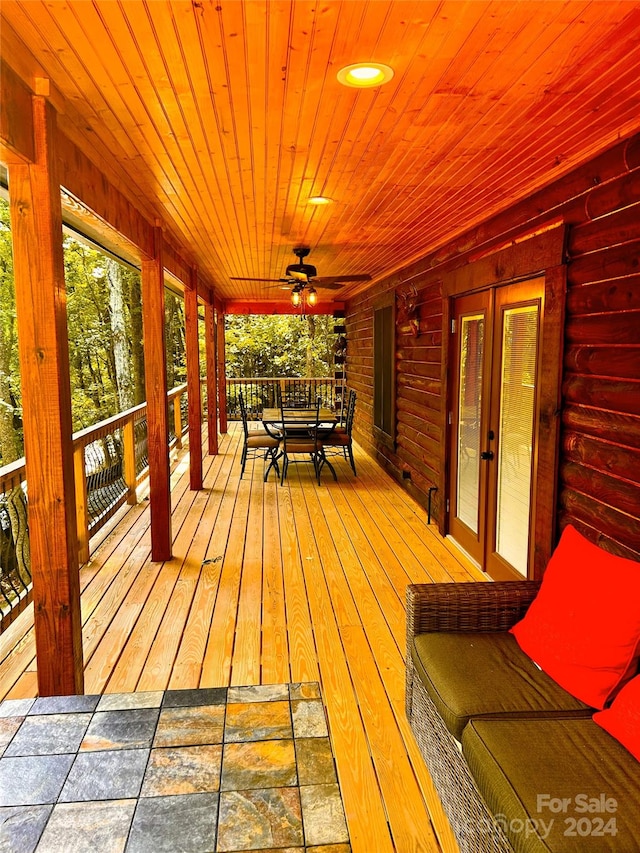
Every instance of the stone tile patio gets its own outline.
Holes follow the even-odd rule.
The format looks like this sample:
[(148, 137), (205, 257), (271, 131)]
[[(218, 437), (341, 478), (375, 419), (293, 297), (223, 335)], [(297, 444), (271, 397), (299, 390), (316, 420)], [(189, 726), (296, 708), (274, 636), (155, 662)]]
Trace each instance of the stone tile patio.
[(349, 853), (350, 845), (319, 686), (313, 683), (50, 698), (4, 701), (0, 706), (0, 850), (15, 853), (167, 853), (242, 853), (257, 850), (273, 853)]

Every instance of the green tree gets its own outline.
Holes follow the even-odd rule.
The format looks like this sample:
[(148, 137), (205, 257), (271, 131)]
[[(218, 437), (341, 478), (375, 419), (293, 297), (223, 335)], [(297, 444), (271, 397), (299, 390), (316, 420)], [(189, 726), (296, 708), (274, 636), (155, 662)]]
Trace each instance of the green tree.
[(110, 307), (110, 290), (107, 265), (107, 260), (103, 254), (71, 237), (65, 237), (63, 245), (67, 296), (67, 318), (70, 355), (73, 427), (74, 431), (90, 426), (117, 413), (118, 405), (116, 370)]
[(333, 355), (336, 336), (333, 330), (334, 318), (324, 315), (311, 315), (303, 317), (296, 315), (227, 315), (225, 321), (226, 374), (230, 377), (315, 377), (330, 376), (333, 371)]
[[(0, 467), (23, 457), (23, 444), (21, 414), (20, 377), (18, 355), (13, 264), (9, 204), (0, 197)], [(0, 575), (14, 570), (23, 583), (28, 584), (30, 577), (30, 554), (27, 519), (27, 501), (22, 486), (18, 484), (8, 492), (0, 495), (0, 509), (9, 521), (7, 534), (0, 526), (0, 555), (2, 559), (0, 566)], [(12, 594), (10, 584), (7, 593)]]
[(168, 289), (165, 292), (166, 341), (167, 359), (167, 381), (169, 390), (186, 381), (185, 327), (184, 306), (183, 298)]
[(21, 408), (20, 379), (18, 357), (13, 265), (9, 205), (4, 199), (0, 198), (0, 464), (5, 465), (23, 456), (23, 448), (21, 424)]

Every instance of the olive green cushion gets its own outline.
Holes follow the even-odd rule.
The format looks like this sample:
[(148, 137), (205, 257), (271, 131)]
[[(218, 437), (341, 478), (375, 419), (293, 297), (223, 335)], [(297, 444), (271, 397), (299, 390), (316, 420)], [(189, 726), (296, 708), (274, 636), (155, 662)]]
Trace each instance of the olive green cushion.
[(459, 740), (465, 726), (470, 718), (506, 714), (513, 716), (547, 716), (558, 711), (571, 712), (579, 716), (590, 716), (593, 710), (573, 697), (536, 666), (520, 649), (513, 635), (507, 632), (471, 633), (452, 633), (436, 632), (418, 635), (414, 641), (412, 655), (417, 672), (449, 731)]
[(472, 720), (465, 729), (462, 738), (463, 753), (485, 801), (503, 829), (516, 853), (637, 853), (640, 848), (640, 764), (624, 747), (589, 719)]

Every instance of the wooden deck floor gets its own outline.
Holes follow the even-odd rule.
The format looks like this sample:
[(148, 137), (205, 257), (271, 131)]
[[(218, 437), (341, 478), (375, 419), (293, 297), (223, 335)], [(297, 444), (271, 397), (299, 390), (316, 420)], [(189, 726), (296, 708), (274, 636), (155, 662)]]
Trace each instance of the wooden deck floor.
[[(455, 850), (447, 831), (437, 841), (425, 802), (433, 803), (433, 790), (404, 715), (405, 587), (412, 582), (476, 580), (480, 577), (426, 522), (426, 513), (363, 452), (356, 448), (357, 479), (345, 461), (337, 461), (338, 483), (326, 475), (318, 488), (309, 465), (291, 465), (286, 485), (262, 481), (262, 461), (239, 478), (240, 431), (234, 424), (220, 442), (220, 456), (205, 458), (205, 488), (197, 493), (189, 491), (186, 453), (175, 462), (172, 477), (174, 558), (168, 563), (151, 563), (148, 502), (124, 509), (81, 570), (85, 693), (98, 693), (317, 680), (321, 683), (354, 852), (361, 853)], [(0, 636), (0, 698), (36, 695), (37, 687), (31, 607)], [(434, 821), (438, 829), (442, 821), (435, 804)]]

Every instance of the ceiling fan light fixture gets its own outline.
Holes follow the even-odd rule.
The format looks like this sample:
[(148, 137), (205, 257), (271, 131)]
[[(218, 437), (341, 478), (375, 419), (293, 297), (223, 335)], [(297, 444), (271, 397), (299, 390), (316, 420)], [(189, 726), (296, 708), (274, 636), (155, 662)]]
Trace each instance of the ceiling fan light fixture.
[(352, 64), (344, 67), (338, 71), (337, 78), (339, 82), (348, 87), (363, 88), (367, 88), (379, 86), (391, 80), (394, 75), (393, 68), (381, 63), (370, 62)]
[(307, 301), (310, 306), (316, 306), (318, 298), (317, 292), (314, 287), (310, 287), (307, 292)]
[(301, 292), (302, 288), (300, 286), (296, 285), (291, 292), (291, 296), (292, 306), (296, 307), (300, 306), (301, 302)]

